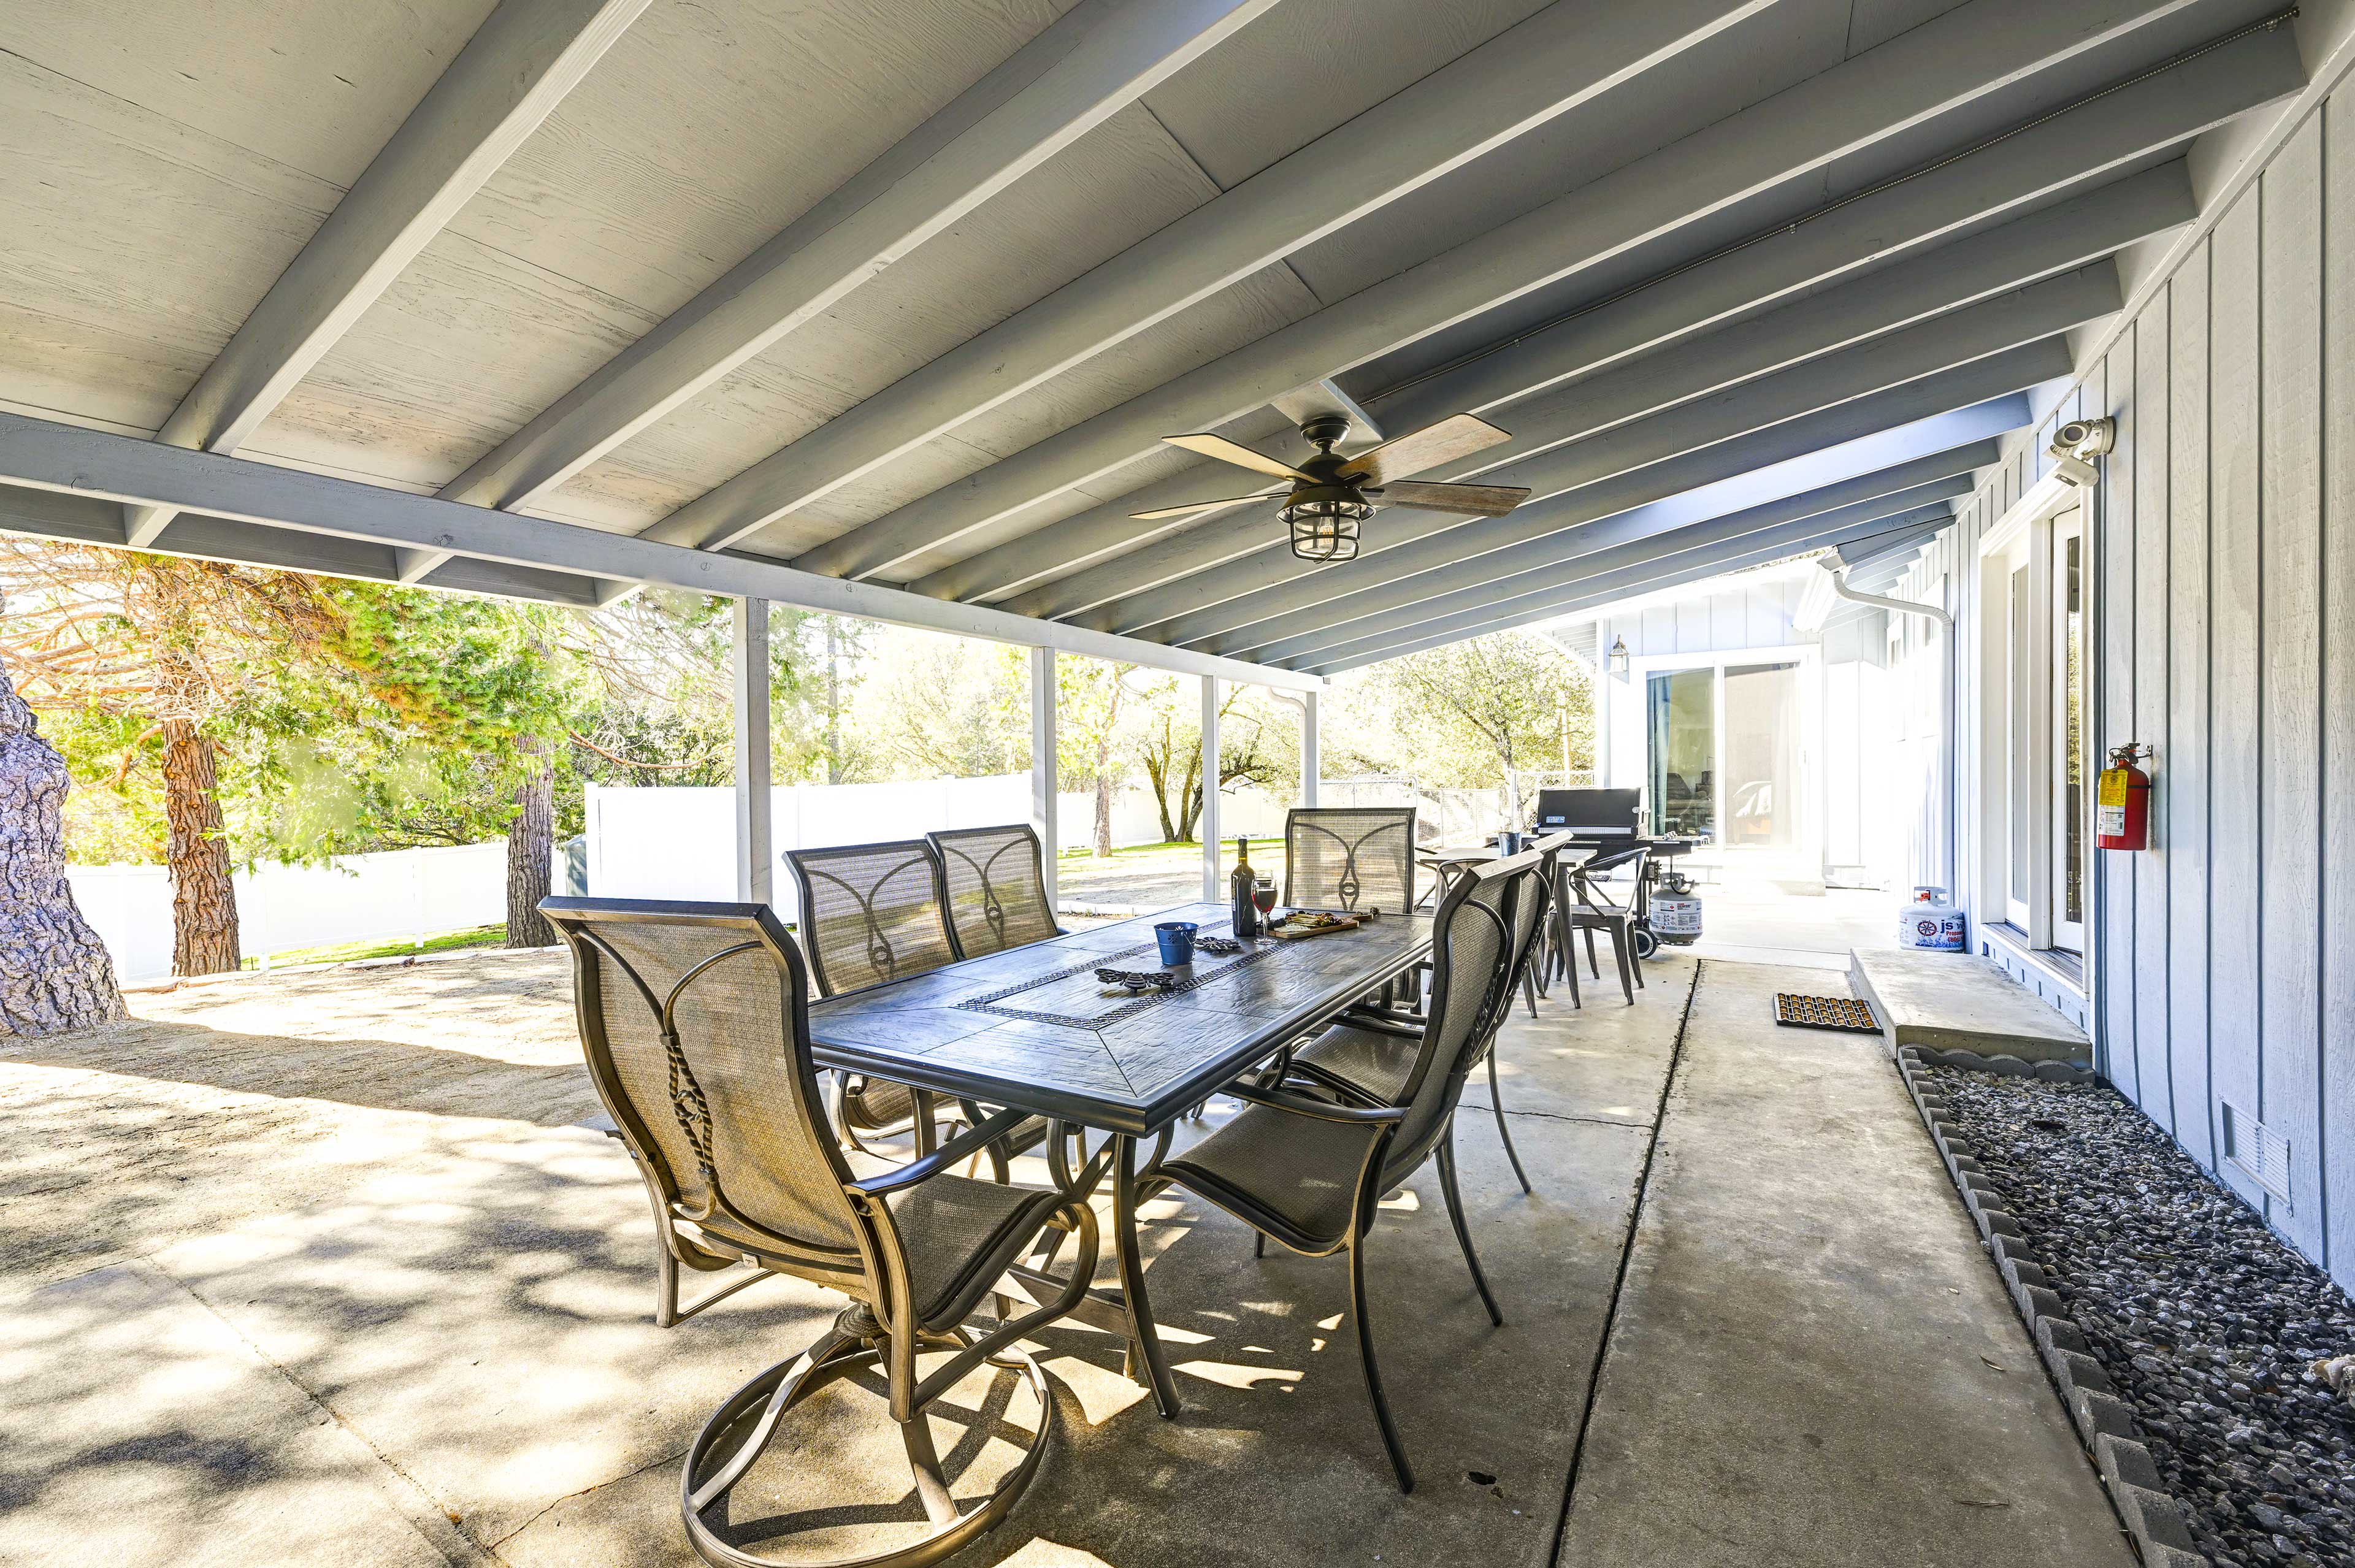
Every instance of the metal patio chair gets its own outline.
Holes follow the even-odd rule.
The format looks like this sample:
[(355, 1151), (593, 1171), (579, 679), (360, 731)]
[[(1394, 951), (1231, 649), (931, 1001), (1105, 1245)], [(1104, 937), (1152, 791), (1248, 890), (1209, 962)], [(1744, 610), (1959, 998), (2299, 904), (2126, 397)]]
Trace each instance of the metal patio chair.
[(1415, 815), (1414, 807), (1295, 807), (1287, 812), (1285, 830), (1285, 887), (1283, 900), (1286, 907), (1329, 911), (1371, 910), (1399, 915), (1414, 908)]
[(1368, 1392), (1401, 1489), (1412, 1492), (1414, 1477), (1384, 1395), (1367, 1310), (1363, 1251), (1382, 1194), (1401, 1183), (1435, 1154), (1458, 1241), (1492, 1323), (1502, 1321), (1477, 1260), (1458, 1196), (1452, 1141), (1454, 1110), (1509, 989), (1513, 901), (1517, 888), (1535, 876), (1537, 856), (1501, 862), (1450, 887), (1435, 915), (1436, 960), (1428, 1018), (1401, 1082), (1388, 1094), (1342, 1088), (1326, 1077), (1295, 1070), (1274, 1083), (1238, 1081), (1221, 1092), (1247, 1103), (1240, 1113), (1206, 1137), (1162, 1163), (1157, 1172), (1294, 1251), (1311, 1256), (1348, 1255), (1353, 1319)]
[[(680, 1509), (691, 1546), (707, 1563), (750, 1568), (771, 1562), (724, 1538), (728, 1495), (776, 1437), (781, 1419), (805, 1396), (868, 1362), (882, 1371), (924, 1517), (924, 1533), (911, 1544), (854, 1560), (867, 1568), (912, 1568), (945, 1558), (1001, 1520), (1034, 1474), (1051, 1431), (1052, 1400), (1038, 1365), (1016, 1342), (1071, 1309), (1090, 1285), (1098, 1248), (1097, 1223), (1086, 1200), (1104, 1156), (1056, 1189), (1018, 1188), (952, 1175), (948, 1168), (1004, 1135), (1018, 1115), (1004, 1112), (912, 1163), (867, 1179), (855, 1179), (825, 1113), (806, 1028), (808, 988), (801, 952), (767, 906), (554, 898), (540, 906), (573, 952), (580, 1029), (592, 1080), (646, 1186), (663, 1248), (657, 1323), (667, 1328), (748, 1284), (783, 1274), (844, 1293), (850, 1302), (812, 1347), (756, 1374), (717, 1409), (686, 1454)], [(1022, 1457), (984, 1499), (958, 1506), (927, 1425), (927, 1409), (983, 1361), (1023, 1375), (1039, 1402), (1039, 1424)], [(1077, 1237), (1068, 1285), (1047, 1305), (977, 1329), (966, 1317), (1050, 1228)], [(676, 1295), (678, 1267), (714, 1273), (741, 1264), (747, 1272), (681, 1310)], [(950, 1360), (925, 1372), (917, 1357), (937, 1351)]]
[(1066, 934), (1059, 926), (1046, 892), (1041, 840), (1028, 824), (936, 831), (927, 836), (942, 876), (942, 891), (949, 935), (959, 957), (971, 958)]
[[(931, 971), (957, 959), (944, 912), (940, 868), (928, 841), (918, 839), (785, 852), (799, 894), (799, 926), (819, 996), (828, 997)], [(932, 1125), (918, 1129), (920, 1098), (904, 1086), (852, 1073), (839, 1077), (838, 1120), (854, 1147), (865, 1150), (864, 1139), (917, 1130), (921, 1147), (931, 1141)]]
[[(1650, 858), (1649, 848), (1638, 848), (1564, 869), (1557, 880), (1557, 916), (1553, 946), (1561, 968), (1576, 987), (1573, 937), (1582, 933), (1592, 976), (1601, 978), (1594, 941), (1598, 930), (1611, 938), (1625, 999), (1632, 1006), (1634, 989), (1646, 985), (1635, 949), (1634, 923)], [(1614, 901), (1596, 885), (1598, 873), (1628, 869), (1635, 891), (1625, 906)]]
[[(1295, 1058), (1305, 1069), (1340, 1086), (1379, 1095), (1392, 1093), (1404, 1080), (1427, 1019), (1424, 1013), (1409, 1009), (1361, 1005), (1345, 1013), (1340, 1023)], [(1572, 837), (1567, 832), (1532, 845), (1527, 853), (1538, 858), (1513, 901), (1510, 969), (1503, 998), (1487, 1025), (1487, 1039), (1482, 1045), (1494, 1117), (1511, 1168), (1524, 1193), (1534, 1192), (1507, 1122), (1497, 1063), (1496, 1038), (1510, 1010), (1512, 995), (1517, 989), (1528, 998), (1532, 1018), (1536, 1012), (1531, 979), (1553, 908), (1552, 890), (1558, 854)], [(1463, 863), (1455, 877), (1471, 875), (1476, 863)]]

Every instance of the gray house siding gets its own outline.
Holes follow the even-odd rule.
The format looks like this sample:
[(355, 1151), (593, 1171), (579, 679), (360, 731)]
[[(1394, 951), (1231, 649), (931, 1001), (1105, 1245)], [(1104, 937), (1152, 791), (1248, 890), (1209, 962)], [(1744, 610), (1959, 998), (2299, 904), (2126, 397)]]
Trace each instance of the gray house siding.
[[(1978, 539), (2048, 465), (2043, 450), (2057, 421), (2107, 414), (2118, 423), (2089, 524), (2093, 721), (2087, 763), (2132, 740), (2155, 750), (2152, 846), (2145, 854), (2094, 853), (2094, 905), (2086, 940), (2092, 1009), (2103, 1071), (2117, 1087), (2341, 1283), (2355, 1285), (2355, 88), (2312, 105), (2266, 162), (1998, 471), (1992, 471), (1904, 591), (1958, 613), (1958, 686), (1965, 712), (1977, 712)], [(2288, 1197), (2269, 1195), (2225, 1152), (2227, 1104), (2288, 1140)], [(1963, 725), (1956, 772), (1966, 798), (1987, 786), (1976, 724)], [(1976, 812), (1964, 811), (1964, 865), (1977, 864)]]

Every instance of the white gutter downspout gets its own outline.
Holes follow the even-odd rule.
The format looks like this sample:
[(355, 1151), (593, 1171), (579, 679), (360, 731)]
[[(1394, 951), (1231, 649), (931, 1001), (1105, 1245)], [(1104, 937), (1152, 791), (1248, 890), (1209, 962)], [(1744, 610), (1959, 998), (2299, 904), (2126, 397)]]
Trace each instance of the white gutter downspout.
[(1959, 902), (1960, 891), (1955, 884), (1956, 864), (1955, 782), (1954, 775), (1955, 721), (1955, 641), (1953, 616), (1942, 608), (1914, 602), (1870, 594), (1851, 589), (1845, 581), (1843, 569), (1835, 555), (1822, 560), (1834, 595), (1846, 602), (1890, 612), (1923, 616), (1942, 627), (1942, 687), (1940, 710), (1939, 769), (1944, 793), (1944, 842), (1942, 855), (1946, 896)]

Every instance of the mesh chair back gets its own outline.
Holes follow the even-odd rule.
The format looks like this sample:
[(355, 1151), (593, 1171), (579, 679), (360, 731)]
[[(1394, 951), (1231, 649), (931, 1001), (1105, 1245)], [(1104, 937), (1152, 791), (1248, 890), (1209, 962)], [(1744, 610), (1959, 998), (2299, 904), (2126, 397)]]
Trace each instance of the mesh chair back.
[(1526, 853), (1459, 878), (1444, 897), (1434, 920), (1433, 975), (1422, 1046), (1403, 1094), (1408, 1112), (1394, 1135), (1385, 1168), (1408, 1170), (1420, 1164), (1444, 1128), (1470, 1066), (1477, 1062), (1502, 1007), (1509, 1001), (1516, 895), (1537, 870), (1539, 856)]
[(911, 840), (787, 852), (800, 895), (800, 928), (821, 995), (828, 997), (924, 973), (955, 960), (943, 913), (939, 866), (927, 841)]
[(843, 1189), (851, 1177), (825, 1118), (810, 1055), (804, 962), (791, 937), (766, 906), (557, 898), (540, 906), (574, 954), (578, 1018), (591, 1077), (606, 1106), (672, 1216), (766, 1250), (832, 1259), (834, 1267), (858, 1271), (860, 1229)]
[(1040, 839), (1028, 824), (933, 832), (927, 837), (942, 869), (950, 937), (960, 956), (975, 957), (1060, 935), (1045, 891)]
[(1412, 807), (1355, 807), (1348, 808), (1295, 808), (1286, 814), (1286, 868), (1284, 902), (1290, 907), (1323, 910), (1374, 910), (1399, 913), (1413, 908), (1415, 809)]

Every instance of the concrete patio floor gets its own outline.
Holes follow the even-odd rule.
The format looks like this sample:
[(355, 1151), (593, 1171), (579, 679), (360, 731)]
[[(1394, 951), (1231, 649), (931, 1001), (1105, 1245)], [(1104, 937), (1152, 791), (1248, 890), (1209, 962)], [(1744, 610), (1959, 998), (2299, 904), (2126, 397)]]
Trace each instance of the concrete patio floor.
[[(1633, 1008), (1591, 987), (1583, 1012), (1553, 997), (1503, 1036), (1507, 1105), (1537, 1194), (1514, 1186), (1482, 1094), (1458, 1130), (1475, 1230), (1508, 1322), (1491, 1330), (1471, 1290), (1428, 1170), (1393, 1197), (1369, 1248), (1375, 1330), (1420, 1488), (1392, 1488), (1357, 1375), (1339, 1262), (1252, 1256), (1247, 1230), (1179, 1193), (1147, 1208), (1149, 1277), (1188, 1408), (1174, 1424), (1155, 1416), (1107, 1335), (1056, 1328), (1040, 1339), (1058, 1400), (1059, 1443), (1013, 1517), (959, 1562), (1129, 1567), (1236, 1563), (2125, 1564), (2132, 1560), (2036, 1360), (1874, 1040), (1771, 1028), (1771, 991), (1836, 987), (1831, 976), (1675, 955), (1654, 965)], [(676, 1512), (677, 1457), (709, 1410), (745, 1376), (813, 1339), (834, 1307), (815, 1287), (771, 1282), (670, 1332), (651, 1327), (651, 1232), (639, 1186), (615, 1146), (575, 1123), (595, 1108), (573, 1045), (566, 976), (554, 955), (486, 955), (408, 967), (250, 977), (137, 997), (133, 1025), (1, 1050), (0, 1560), (12, 1563), (687, 1563)], [(853, 1536), (904, 1480), (877, 1486), (879, 1449), (814, 1420), (809, 1445), (765, 1463), (775, 1507), (835, 1507)]]

